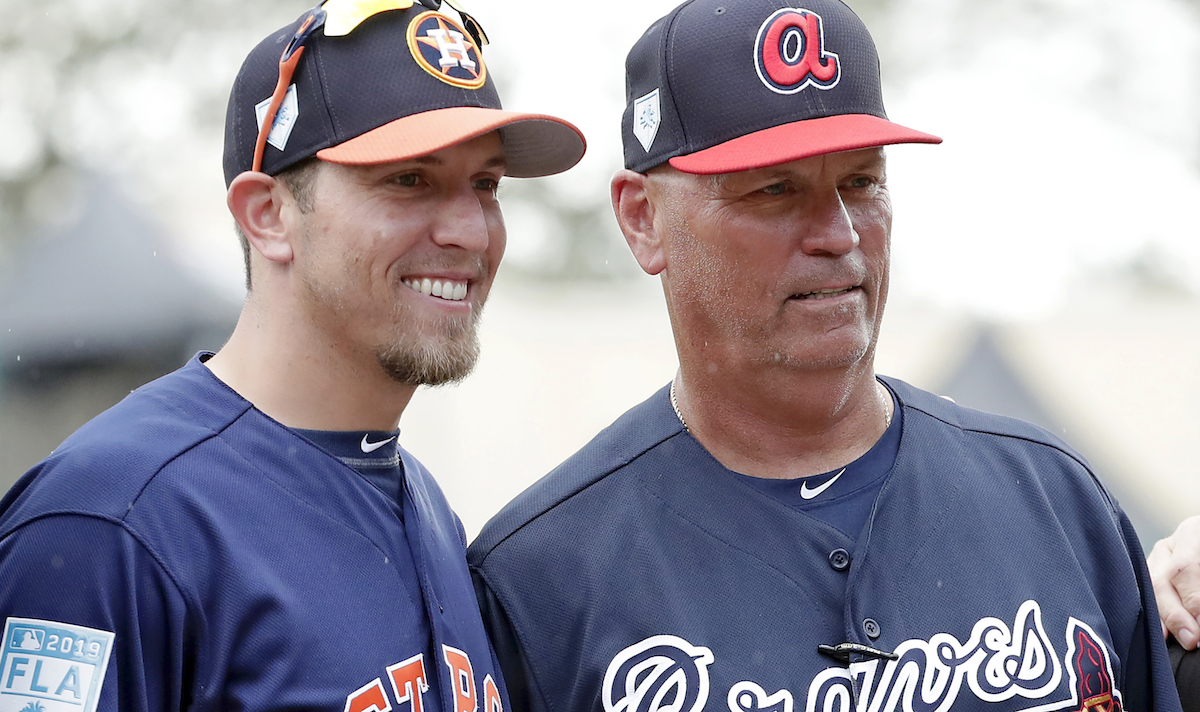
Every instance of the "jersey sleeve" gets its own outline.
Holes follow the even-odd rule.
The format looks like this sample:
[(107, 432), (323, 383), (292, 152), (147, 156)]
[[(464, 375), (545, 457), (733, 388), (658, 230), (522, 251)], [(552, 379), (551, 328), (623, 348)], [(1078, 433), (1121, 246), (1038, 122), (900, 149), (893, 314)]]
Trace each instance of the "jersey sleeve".
[(187, 705), (187, 664), (183, 643), (187, 634), (185, 601), (175, 584), (147, 549), (118, 522), (92, 516), (59, 514), (28, 521), (0, 538), (0, 618), (5, 624), (0, 671), (0, 696), (31, 702), (30, 709), (38, 709), (44, 701), (70, 703), (72, 709), (141, 712), (176, 710)]
[(1141, 598), (1141, 610), (1126, 657), (1125, 680), (1125, 709), (1166, 710), (1179, 710), (1180, 698), (1176, 688), (1171, 661), (1162, 638), (1157, 607), (1147, 566), (1141, 545), (1133, 526), (1124, 512), (1118, 509), (1123, 538), (1133, 567)]
[(485, 628), (500, 666), (507, 690), (512, 712), (542, 712), (547, 709), (539, 695), (535, 694), (532, 676), (519, 640), (508, 616), (479, 571), (472, 566), (471, 573)]

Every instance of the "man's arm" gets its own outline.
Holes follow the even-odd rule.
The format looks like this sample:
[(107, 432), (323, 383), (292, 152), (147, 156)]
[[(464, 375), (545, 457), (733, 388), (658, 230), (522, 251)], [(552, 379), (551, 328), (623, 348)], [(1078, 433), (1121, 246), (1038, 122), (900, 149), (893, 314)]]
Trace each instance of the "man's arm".
[[(539, 696), (533, 694), (531, 678), (525, 657), (516, 634), (506, 613), (478, 571), (472, 567), (471, 574), (484, 624), (503, 675), (512, 712), (532, 712), (535, 708), (533, 700)], [(544, 709), (539, 703), (538, 710)]]
[(1125, 702), (1128, 709), (1165, 710), (1179, 710), (1180, 706), (1172, 662), (1156, 628), (1158, 614), (1149, 573), (1135, 529), (1124, 512), (1119, 512), (1119, 518), (1121, 531), (1134, 571), (1142, 602), (1142, 609), (1126, 657), (1124, 673), (1125, 691)]
[(1200, 515), (1183, 520), (1172, 535), (1156, 543), (1147, 559), (1164, 632), (1173, 634), (1184, 648), (1190, 650), (1195, 649), (1200, 641), (1200, 547)]
[(62, 514), (43, 517), (23, 525), (0, 539), (0, 618), (8, 632), (0, 649), (5, 673), (0, 676), (0, 692), (8, 700), (64, 702), (78, 709), (145, 712), (180, 709), (186, 696), (182, 636), (185, 606), (177, 588), (143, 547), (117, 523), (96, 517)]

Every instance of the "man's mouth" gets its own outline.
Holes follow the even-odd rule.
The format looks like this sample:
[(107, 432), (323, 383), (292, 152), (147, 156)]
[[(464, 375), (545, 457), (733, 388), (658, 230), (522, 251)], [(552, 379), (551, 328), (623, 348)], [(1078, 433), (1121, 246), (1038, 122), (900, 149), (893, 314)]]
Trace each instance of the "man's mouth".
[(847, 293), (859, 287), (856, 286), (834, 289), (827, 289), (817, 290), (800, 294), (792, 295), (792, 299), (822, 299), (836, 296)]
[(406, 279), (402, 282), (408, 287), (427, 296), (431, 296), (451, 301), (461, 301), (466, 297), (468, 290), (468, 282), (445, 279), (438, 279), (422, 278), (420, 279)]

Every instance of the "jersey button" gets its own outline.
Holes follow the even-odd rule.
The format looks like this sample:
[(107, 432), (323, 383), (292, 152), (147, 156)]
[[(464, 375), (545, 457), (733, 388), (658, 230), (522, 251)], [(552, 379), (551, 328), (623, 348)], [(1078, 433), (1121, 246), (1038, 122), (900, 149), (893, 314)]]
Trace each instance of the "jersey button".
[(868, 618), (863, 621), (863, 629), (867, 636), (872, 640), (877, 639), (881, 634), (881, 630), (879, 624), (874, 619)]
[(829, 562), (832, 568), (838, 571), (845, 571), (850, 565), (851, 559), (849, 554), (845, 549), (839, 548), (832, 551), (829, 555)]

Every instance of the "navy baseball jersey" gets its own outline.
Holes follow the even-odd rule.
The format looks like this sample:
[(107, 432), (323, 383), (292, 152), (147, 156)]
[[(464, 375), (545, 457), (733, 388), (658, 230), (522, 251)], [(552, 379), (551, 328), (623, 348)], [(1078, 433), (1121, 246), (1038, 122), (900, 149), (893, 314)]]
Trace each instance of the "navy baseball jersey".
[(973, 411), (891, 379), (883, 379), (896, 397), (903, 428), (895, 458), (862, 531), (853, 537), (764, 493), (718, 463), (680, 424), (665, 388), (629, 413), (498, 513), (472, 545), (468, 556), (515, 710), (669, 712), (942, 712), (946, 710), (1114, 712), (1121, 710), (1180, 710), (1141, 551), (1129, 522), (1079, 457), (1050, 434), (1023, 422)]
[(147, 385), (89, 423), (22, 478), (0, 503), (0, 620), (5, 621), (0, 658), (0, 712), (212, 710), (271, 710), (495, 712), (502, 708), (502, 682), (481, 621), (465, 560), (463, 529), (427, 470), (401, 450), (404, 480), (399, 501), (323, 450), (263, 414), (216, 378), (197, 358), (178, 371)]

